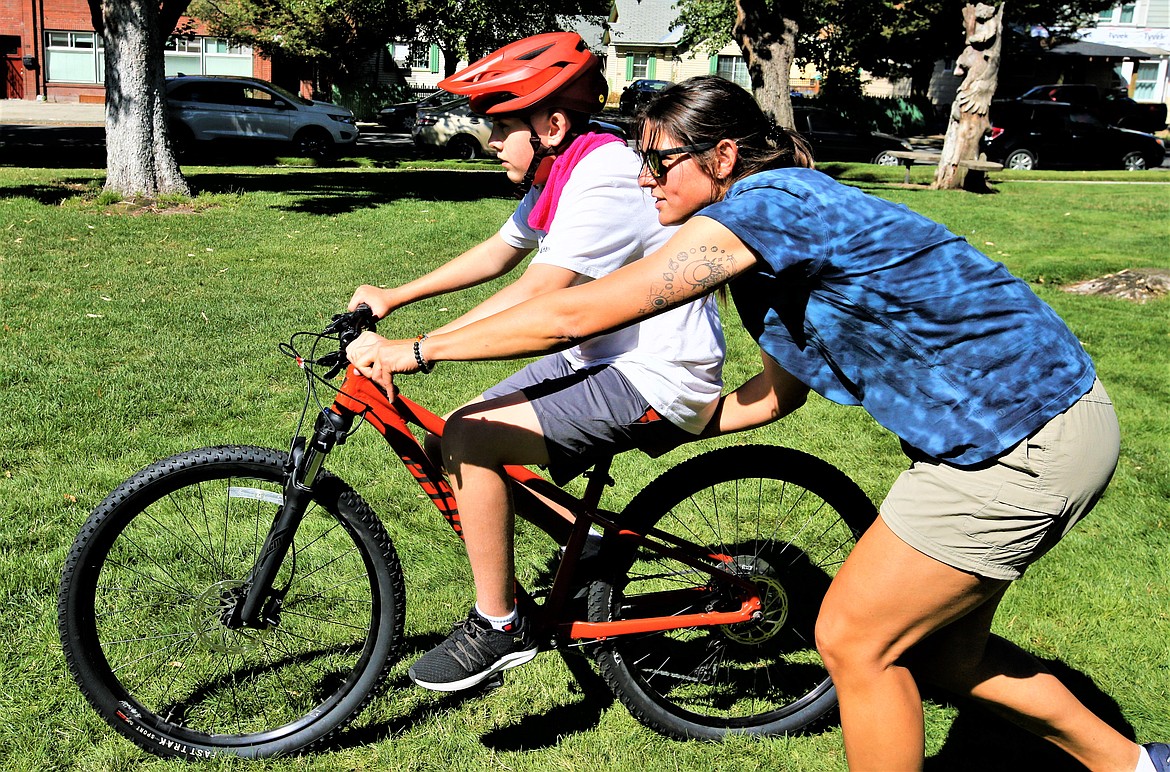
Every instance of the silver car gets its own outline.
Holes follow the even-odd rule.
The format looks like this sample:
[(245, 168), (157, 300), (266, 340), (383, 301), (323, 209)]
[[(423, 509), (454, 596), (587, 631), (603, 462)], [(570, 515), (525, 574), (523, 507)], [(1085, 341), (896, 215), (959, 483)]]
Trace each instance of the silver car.
[(463, 159), (494, 156), (495, 152), (488, 146), (492, 129), (490, 118), (471, 112), (467, 96), (437, 107), (427, 108), (420, 106), (411, 132), (414, 144), (422, 149), (439, 150)]
[(197, 143), (217, 140), (285, 145), (298, 155), (320, 158), (333, 156), (356, 143), (359, 133), (353, 113), (348, 109), (331, 103), (306, 99), (267, 81), (238, 76), (179, 76), (167, 79), (166, 84), (172, 141), (182, 153)]

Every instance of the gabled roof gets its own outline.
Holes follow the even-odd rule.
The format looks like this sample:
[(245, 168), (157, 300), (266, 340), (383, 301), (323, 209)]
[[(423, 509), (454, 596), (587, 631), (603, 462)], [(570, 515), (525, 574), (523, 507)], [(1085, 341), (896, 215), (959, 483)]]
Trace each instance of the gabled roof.
[(683, 29), (672, 24), (678, 14), (674, 7), (675, 0), (614, 0), (611, 7), (610, 20), (605, 38), (606, 44), (627, 45), (656, 45), (675, 46), (681, 36)]

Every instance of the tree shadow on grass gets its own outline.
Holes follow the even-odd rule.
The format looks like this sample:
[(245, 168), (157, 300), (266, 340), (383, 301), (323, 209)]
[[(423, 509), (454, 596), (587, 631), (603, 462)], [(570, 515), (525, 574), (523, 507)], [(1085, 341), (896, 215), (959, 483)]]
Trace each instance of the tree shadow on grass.
[[(1085, 767), (1052, 744), (997, 716), (975, 702), (940, 693), (927, 693), (927, 697), (941, 704), (949, 704), (959, 711), (945, 741), (938, 753), (926, 760), (925, 772), (984, 772), (991, 769), (1000, 772), (1031, 772), (1038, 769), (1047, 772), (1085, 772)], [(1058, 661), (1044, 659), (1044, 665), (1065, 684), (1081, 702), (1121, 734), (1132, 739), (1135, 733), (1114, 700), (1097, 688), (1090, 678)]]
[(290, 169), (287, 173), (261, 174), (220, 173), (216, 172), (189, 174), (187, 180), (197, 192), (218, 193), (251, 192), (263, 191), (284, 194), (295, 199), (290, 204), (273, 207), (278, 210), (300, 213), (333, 215), (378, 207), (398, 200), (411, 199), (441, 201), (471, 201), (486, 198), (511, 198), (514, 187), (501, 171), (467, 172), (455, 169), (382, 171), (374, 170), (300, 173)]

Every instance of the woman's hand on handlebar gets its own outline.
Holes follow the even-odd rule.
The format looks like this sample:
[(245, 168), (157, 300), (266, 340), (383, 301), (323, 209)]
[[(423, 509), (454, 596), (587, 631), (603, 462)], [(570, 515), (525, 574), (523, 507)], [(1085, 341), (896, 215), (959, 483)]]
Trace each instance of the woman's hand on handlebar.
[(390, 291), (370, 285), (362, 285), (356, 289), (348, 304), (348, 310), (353, 312), (360, 304), (365, 304), (371, 309), (375, 320), (383, 319), (393, 308), (390, 296)]
[(363, 332), (346, 350), (347, 358), (361, 374), (369, 378), (389, 392), (392, 388), (394, 374), (415, 372), (420, 369), (414, 355), (414, 340), (389, 340), (373, 332)]

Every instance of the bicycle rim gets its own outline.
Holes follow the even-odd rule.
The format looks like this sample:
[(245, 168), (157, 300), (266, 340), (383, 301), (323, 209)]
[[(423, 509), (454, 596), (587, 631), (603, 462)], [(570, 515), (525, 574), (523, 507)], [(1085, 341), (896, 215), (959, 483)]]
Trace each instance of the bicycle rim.
[[(788, 449), (764, 446), (742, 446), (715, 450), (674, 467), (637, 495), (624, 512), (621, 521), (642, 532), (652, 527), (703, 547), (708, 564), (750, 579), (764, 604), (761, 619), (731, 625), (682, 629), (616, 638), (603, 645), (599, 654), (600, 671), (628, 709), (647, 726), (672, 737), (718, 739), (730, 733), (783, 734), (806, 728), (835, 708), (836, 696), (813, 642), (815, 621), (825, 590), (857, 538), (877, 515), (865, 494), (841, 472), (814, 457)], [(589, 611), (595, 620), (667, 616), (738, 609), (742, 598), (709, 574), (652, 550), (622, 548), (610, 541), (613, 576), (593, 584)]]
[(284, 454), (256, 448), (211, 448), (184, 454), (152, 465), (119, 488), (91, 515), (73, 547), (61, 583), (60, 628), (70, 668), (89, 700), (110, 724), (141, 747), (158, 754), (196, 758), (226, 753), (256, 757), (288, 753), (321, 740), (354, 716), (374, 695), (401, 632), (404, 594), (400, 566), (382, 526), (362, 500), (338, 479), (324, 474), (274, 586), (288, 591), (264, 630), (225, 625), (282, 499)]

